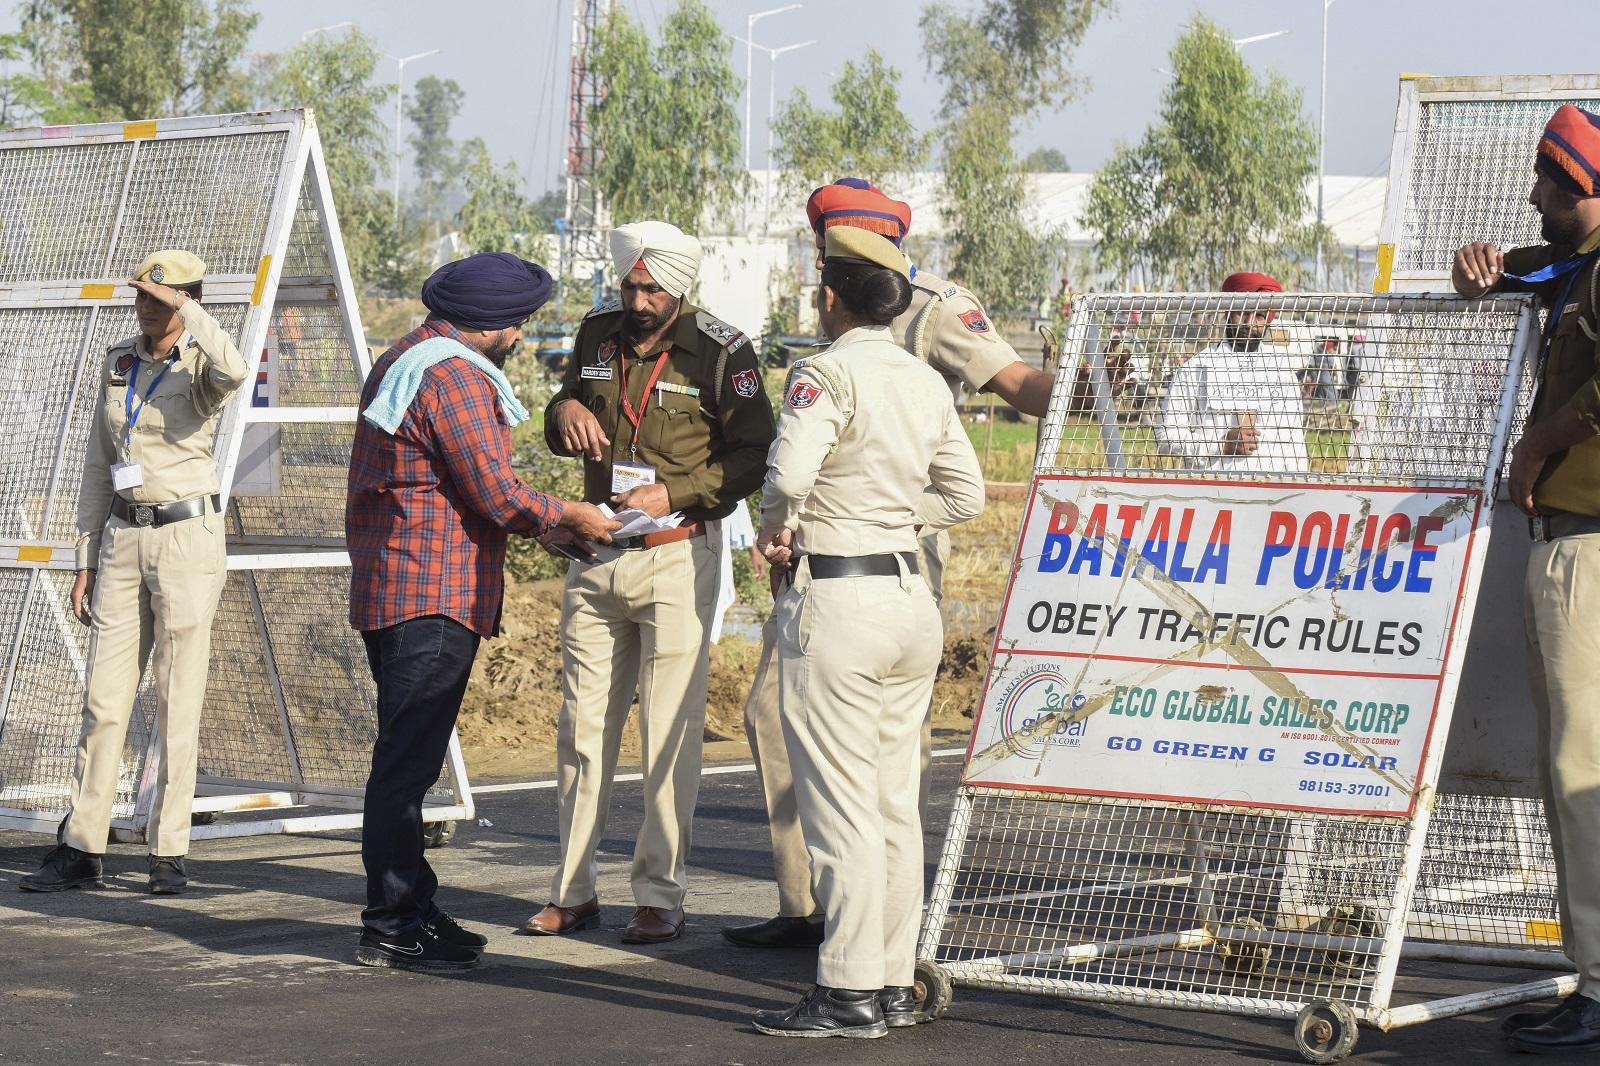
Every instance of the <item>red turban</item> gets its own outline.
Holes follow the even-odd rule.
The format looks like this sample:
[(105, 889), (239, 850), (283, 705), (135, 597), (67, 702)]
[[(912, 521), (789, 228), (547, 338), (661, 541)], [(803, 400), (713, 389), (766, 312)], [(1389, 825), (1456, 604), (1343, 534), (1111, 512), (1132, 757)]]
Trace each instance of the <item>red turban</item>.
[(1558, 109), (1547, 124), (1537, 148), (1536, 166), (1538, 170), (1567, 192), (1582, 197), (1600, 196), (1600, 116), (1583, 110), (1571, 104), (1565, 104)]
[(1264, 273), (1248, 272), (1239, 272), (1230, 275), (1223, 281), (1221, 291), (1233, 293), (1282, 292), (1282, 285), (1277, 279)]
[(844, 178), (814, 190), (807, 202), (807, 216), (814, 230), (819, 237), (829, 228), (843, 225), (881, 234), (898, 246), (907, 234), (911, 223), (911, 210), (908, 204), (890, 198), (864, 179)]

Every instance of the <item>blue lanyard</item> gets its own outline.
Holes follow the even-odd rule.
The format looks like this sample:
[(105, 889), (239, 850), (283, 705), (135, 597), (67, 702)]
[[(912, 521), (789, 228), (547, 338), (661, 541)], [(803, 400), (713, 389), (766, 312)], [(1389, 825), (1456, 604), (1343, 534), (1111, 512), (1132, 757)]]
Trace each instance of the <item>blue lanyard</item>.
[(133, 405), (140, 362), (136, 355), (134, 363), (130, 369), (125, 399), (125, 407), (127, 419), (124, 436), (124, 448), (131, 446), (132, 433), (140, 415), (164, 376), (170, 368), (175, 357), (170, 356), (165, 360), (145, 391), (137, 408)]
[(1536, 284), (1567, 277), (1567, 281), (1559, 299), (1550, 306), (1547, 325), (1541, 350), (1539, 364), (1541, 370), (1547, 357), (1566, 304), (1584, 266), (1593, 261), (1600, 251), (1570, 257), (1525, 275), (1505, 274), (1510, 279), (1532, 284)]

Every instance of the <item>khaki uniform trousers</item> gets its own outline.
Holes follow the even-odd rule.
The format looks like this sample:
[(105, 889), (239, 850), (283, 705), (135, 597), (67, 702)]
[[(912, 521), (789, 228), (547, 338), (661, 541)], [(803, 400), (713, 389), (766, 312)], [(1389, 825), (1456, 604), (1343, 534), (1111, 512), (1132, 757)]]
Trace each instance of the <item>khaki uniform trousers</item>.
[(1535, 704), (1540, 775), (1558, 879), (1558, 897), (1564, 952), (1578, 969), (1582, 994), (1600, 1001), (1600, 534), (1565, 537), (1532, 548), (1525, 584), (1525, 616), (1530, 681)]
[(803, 561), (793, 587), (781, 595), (776, 610), (781, 669), (782, 726), (801, 826), (811, 866), (812, 890), (827, 920), (817, 970), (817, 984), (859, 990), (912, 983), (923, 898), (923, 838), (915, 797), (920, 776), (918, 742), (940, 656), (942, 629), (937, 607), (921, 577), (903, 571), (900, 577), (857, 577), (812, 581)]
[(624, 725), (637, 691), (644, 795), (644, 820), (635, 843), (631, 880), (636, 905), (675, 910), (683, 906), (692, 818), (700, 784), (708, 676), (709, 636), (718, 588), (721, 539), (718, 523), (707, 523), (708, 533), (654, 548), (624, 551), (599, 547), (600, 562), (570, 564), (562, 613), (564, 698), (557, 736), (560, 855), (549, 898), (560, 906), (574, 907), (597, 896), (595, 852), (603, 836)]
[(211, 513), (157, 528), (135, 527), (113, 516), (105, 526), (92, 605), (85, 708), (63, 840), (81, 850), (99, 855), (105, 851), (126, 736), (145, 662), (150, 662), (157, 704), (155, 785), (146, 835), (152, 854), (171, 857), (188, 853), (201, 711), (207, 684), (212, 624), (226, 579), (224, 516)]
[[(746, 733), (766, 803), (773, 851), (774, 873), (779, 895), (779, 915), (804, 918), (818, 912), (811, 888), (811, 871), (796, 808), (793, 776), (785, 748), (779, 713), (780, 694), (776, 613), (763, 625), (761, 655), (743, 711)], [(922, 571), (936, 603), (941, 599), (943, 570), (949, 555), (949, 535), (943, 532), (919, 540)], [(928, 806), (932, 743), (930, 698), (922, 728), (918, 814), (924, 823)]]

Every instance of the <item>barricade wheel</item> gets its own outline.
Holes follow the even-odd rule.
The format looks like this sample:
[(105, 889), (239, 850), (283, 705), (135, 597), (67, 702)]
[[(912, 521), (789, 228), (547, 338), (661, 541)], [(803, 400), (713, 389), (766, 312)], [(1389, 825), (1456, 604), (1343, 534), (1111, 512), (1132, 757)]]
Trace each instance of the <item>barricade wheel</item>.
[(914, 984), (917, 999), (922, 1008), (925, 1020), (932, 1021), (942, 1016), (948, 1008), (953, 998), (953, 986), (948, 973), (940, 964), (926, 960), (918, 960), (914, 973)]
[(1306, 1005), (1298, 1015), (1294, 1028), (1294, 1040), (1301, 1055), (1307, 1062), (1319, 1064), (1336, 1063), (1346, 1058), (1355, 1047), (1358, 1035), (1358, 1025), (1353, 1011), (1345, 1003), (1334, 1001), (1316, 1001)]
[(442, 848), (450, 843), (455, 835), (456, 824), (453, 820), (429, 823), (425, 826), (424, 845), (426, 849)]
[(204, 826), (213, 824), (218, 821), (218, 814), (215, 812), (193, 812), (191, 815), (191, 826)]

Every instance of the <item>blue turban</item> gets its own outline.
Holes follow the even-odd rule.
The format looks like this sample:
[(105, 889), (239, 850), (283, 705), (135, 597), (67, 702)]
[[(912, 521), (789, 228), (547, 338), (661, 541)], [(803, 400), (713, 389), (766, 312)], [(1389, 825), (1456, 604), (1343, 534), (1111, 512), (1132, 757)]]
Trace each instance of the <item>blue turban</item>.
[(423, 283), (421, 299), (430, 311), (458, 326), (481, 330), (496, 330), (519, 324), (548, 301), (553, 287), (552, 277), (542, 266), (503, 252), (477, 254), (441, 266)]

